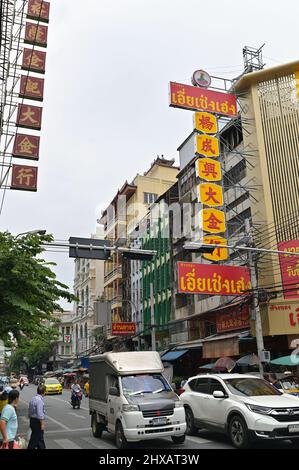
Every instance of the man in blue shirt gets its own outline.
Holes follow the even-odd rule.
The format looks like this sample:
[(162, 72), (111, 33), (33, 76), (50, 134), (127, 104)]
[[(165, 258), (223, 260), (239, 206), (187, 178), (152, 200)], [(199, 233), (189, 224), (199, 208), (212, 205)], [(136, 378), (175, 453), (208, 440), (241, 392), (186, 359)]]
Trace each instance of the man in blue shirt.
[(44, 404), (45, 386), (41, 385), (37, 387), (37, 394), (30, 400), (29, 407), (29, 411), (30, 427), (32, 432), (30, 440), (28, 445), (28, 449), (46, 449), (44, 438), (45, 408)]
[(17, 432), (18, 426), (18, 422), (17, 418), (16, 409), (18, 405), (19, 397), (19, 392), (16, 390), (11, 390), (8, 395), (8, 404), (4, 406), (1, 414), (0, 425), (0, 430), (3, 438), (2, 445), (7, 446), (12, 450), (14, 442)]

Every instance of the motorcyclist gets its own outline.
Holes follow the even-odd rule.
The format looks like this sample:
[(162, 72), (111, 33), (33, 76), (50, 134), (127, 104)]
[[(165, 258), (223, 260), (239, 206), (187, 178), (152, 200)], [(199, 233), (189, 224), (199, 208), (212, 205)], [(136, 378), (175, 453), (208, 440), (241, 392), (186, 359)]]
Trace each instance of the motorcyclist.
[(77, 396), (77, 394), (79, 395), (79, 399), (81, 399), (82, 395), (81, 387), (79, 381), (80, 380), (76, 380), (74, 384), (71, 387), (71, 401), (76, 400)]

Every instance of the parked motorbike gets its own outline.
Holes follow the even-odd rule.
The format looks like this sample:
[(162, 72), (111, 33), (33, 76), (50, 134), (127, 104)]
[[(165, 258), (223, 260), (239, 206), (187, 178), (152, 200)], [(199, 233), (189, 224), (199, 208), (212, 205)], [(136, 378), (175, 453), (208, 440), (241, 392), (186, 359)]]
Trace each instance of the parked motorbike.
[(82, 397), (82, 392), (80, 391), (73, 391), (71, 397), (71, 404), (75, 410), (75, 408), (81, 409), (80, 408)]

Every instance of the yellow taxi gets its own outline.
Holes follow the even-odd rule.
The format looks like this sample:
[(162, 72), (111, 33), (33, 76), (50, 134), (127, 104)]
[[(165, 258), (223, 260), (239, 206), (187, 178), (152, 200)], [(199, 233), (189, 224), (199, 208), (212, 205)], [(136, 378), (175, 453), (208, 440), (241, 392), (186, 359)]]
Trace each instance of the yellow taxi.
[(54, 394), (62, 394), (62, 386), (56, 378), (48, 378), (44, 380), (45, 391), (45, 395)]

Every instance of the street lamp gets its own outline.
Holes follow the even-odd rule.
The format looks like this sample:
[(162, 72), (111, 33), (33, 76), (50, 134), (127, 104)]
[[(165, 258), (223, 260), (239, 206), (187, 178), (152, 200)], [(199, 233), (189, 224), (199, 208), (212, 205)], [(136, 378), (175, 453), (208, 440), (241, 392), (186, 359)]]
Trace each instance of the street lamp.
[(17, 234), (15, 238), (17, 238), (23, 235), (27, 235), (31, 234), (32, 235), (36, 234), (38, 235), (42, 235), (46, 234), (46, 230), (42, 229), (35, 229), (37, 230), (33, 230), (25, 232), (24, 232)]

